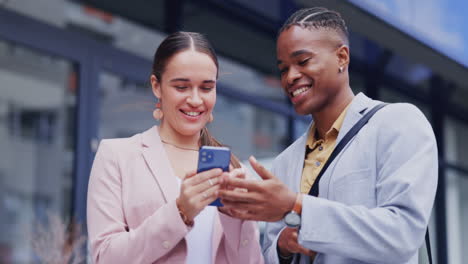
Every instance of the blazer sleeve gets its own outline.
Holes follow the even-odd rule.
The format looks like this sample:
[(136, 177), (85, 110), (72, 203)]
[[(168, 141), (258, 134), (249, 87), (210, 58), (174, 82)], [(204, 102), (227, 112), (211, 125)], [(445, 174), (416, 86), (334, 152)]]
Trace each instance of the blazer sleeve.
[(253, 221), (248, 221), (237, 219), (221, 213), (219, 213), (222, 226), (223, 226), (224, 234), (223, 244), (228, 256), (233, 257), (229, 262), (236, 263), (250, 263), (255, 264), (264, 262), (259, 241), (259, 233), (257, 223)]
[(88, 190), (87, 215), (88, 231), (92, 255), (94, 263), (151, 263), (166, 255), (185, 237), (189, 230), (180, 217), (175, 201), (170, 201), (159, 208), (135, 229), (129, 229), (124, 214), (122, 196), (122, 177), (116, 156), (112, 149), (113, 146), (111, 140), (103, 140), (96, 155), (91, 172)]
[(390, 105), (382, 110), (382, 118), (378, 124), (376, 152), (377, 157), (375, 190), (377, 207), (373, 208), (357, 205), (347, 205), (337, 202), (310, 196), (306, 196), (303, 201), (302, 222), (299, 238), (300, 244), (317, 252), (351, 258), (370, 263), (405, 263), (417, 253), (418, 248), (422, 245), (433, 204), (437, 185), (438, 166), (436, 142), (431, 128), (424, 116), (416, 107), (408, 104), (400, 104), (396, 106)]

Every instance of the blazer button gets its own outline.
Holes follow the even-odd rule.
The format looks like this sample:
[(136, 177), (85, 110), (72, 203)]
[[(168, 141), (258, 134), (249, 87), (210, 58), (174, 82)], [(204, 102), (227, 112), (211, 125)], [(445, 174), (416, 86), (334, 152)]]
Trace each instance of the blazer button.
[(249, 241), (246, 239), (242, 241), (242, 246), (246, 246), (247, 245)]
[(170, 245), (170, 242), (169, 241), (165, 241), (163, 242), (163, 246), (165, 249), (169, 249)]

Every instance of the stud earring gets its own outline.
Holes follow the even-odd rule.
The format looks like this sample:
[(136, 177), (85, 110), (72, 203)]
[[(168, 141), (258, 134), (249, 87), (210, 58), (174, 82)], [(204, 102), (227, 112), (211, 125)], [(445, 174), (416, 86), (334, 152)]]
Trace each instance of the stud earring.
[(161, 120), (163, 117), (163, 113), (161, 109), (161, 103), (159, 102), (155, 104), (156, 109), (153, 111), (153, 115), (154, 119), (159, 120)]
[(342, 73), (344, 69), (343, 70), (343, 66), (340, 66), (339, 69), (339, 73)]

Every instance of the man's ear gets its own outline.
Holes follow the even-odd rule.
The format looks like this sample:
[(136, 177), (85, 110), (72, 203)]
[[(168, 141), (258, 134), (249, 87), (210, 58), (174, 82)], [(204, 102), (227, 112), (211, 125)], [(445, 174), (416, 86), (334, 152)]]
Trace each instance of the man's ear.
[(160, 82), (157, 77), (153, 74), (152, 74), (150, 78), (150, 80), (152, 88), (153, 93), (159, 100), (161, 97), (161, 87)]
[(346, 69), (348, 67), (350, 60), (349, 46), (343, 44), (337, 49), (336, 53), (338, 60), (339, 67), (343, 67), (343, 69)]

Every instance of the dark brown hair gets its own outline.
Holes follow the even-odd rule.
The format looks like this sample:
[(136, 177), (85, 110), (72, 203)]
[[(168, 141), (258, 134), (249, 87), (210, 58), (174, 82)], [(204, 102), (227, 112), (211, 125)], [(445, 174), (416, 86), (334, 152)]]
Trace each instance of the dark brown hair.
[(280, 29), (278, 35), (289, 28), (294, 25), (299, 26), (303, 28), (312, 28), (312, 27), (316, 29), (323, 28), (335, 30), (343, 39), (348, 46), (349, 44), (349, 35), (346, 24), (344, 20), (338, 12), (322, 7), (313, 7), (311, 8), (304, 8), (297, 11), (288, 18)]
[[(178, 53), (187, 50), (192, 49), (196, 51), (204, 53), (211, 57), (218, 70), (219, 66), (216, 54), (210, 43), (204, 35), (194, 32), (175, 32), (166, 37), (155, 52), (153, 63), (152, 72), (160, 83), (167, 64), (172, 57)], [(206, 127), (204, 127), (201, 132), (199, 145), (216, 146), (224, 146), (211, 135)], [(239, 159), (235, 155), (231, 154), (231, 165), (235, 168), (239, 168), (241, 167)], [(218, 78), (218, 71), (216, 76)]]

